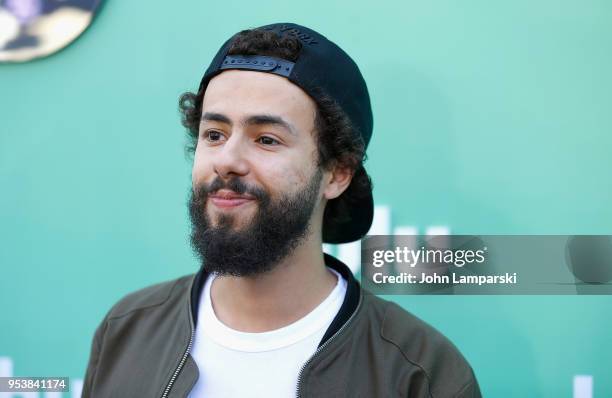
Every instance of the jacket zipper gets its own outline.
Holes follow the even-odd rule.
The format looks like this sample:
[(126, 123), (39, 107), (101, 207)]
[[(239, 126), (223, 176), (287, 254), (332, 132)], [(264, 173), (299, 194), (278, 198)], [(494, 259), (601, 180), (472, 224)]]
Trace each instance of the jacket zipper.
[(189, 308), (191, 333), (189, 342), (187, 347), (179, 364), (175, 370), (163, 393), (162, 398), (167, 398), (168, 395), (174, 383), (186, 361), (192, 347), (195, 331), (191, 314), (191, 300), (188, 301)]
[[(362, 294), (360, 294), (358, 305), (347, 321), (342, 326), (337, 332), (333, 335), (321, 346), (314, 353), (302, 366), (299, 370), (296, 391), (296, 398), (301, 398), (301, 382), (302, 374), (304, 370), (324, 348), (328, 346), (346, 327), (353, 319), (360, 308), (362, 301)], [(161, 398), (167, 398), (168, 395), (189, 354), (193, 344), (195, 329), (193, 325), (193, 320), (190, 312), (190, 318), (191, 333), (188, 345), (179, 363), (165, 389)], [(189, 300), (189, 311), (191, 311), (191, 300)]]
[(329, 345), (332, 341), (334, 339), (344, 330), (346, 326), (350, 323), (357, 313), (361, 305), (362, 301), (362, 294), (360, 294), (358, 305), (347, 321), (343, 324), (341, 328), (328, 339), (323, 345), (318, 348), (315, 352), (302, 366), (299, 371), (298, 376), (296, 391), (296, 398), (301, 398), (301, 392), (302, 374), (305, 369), (323, 349)]

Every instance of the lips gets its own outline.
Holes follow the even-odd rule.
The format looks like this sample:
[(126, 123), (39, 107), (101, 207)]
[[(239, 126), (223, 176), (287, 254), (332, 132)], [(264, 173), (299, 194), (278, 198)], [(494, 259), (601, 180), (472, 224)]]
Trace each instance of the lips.
[(254, 200), (254, 197), (247, 195), (242, 195), (229, 190), (220, 190), (215, 193), (208, 196), (213, 204), (217, 207), (222, 208), (233, 208), (237, 207)]

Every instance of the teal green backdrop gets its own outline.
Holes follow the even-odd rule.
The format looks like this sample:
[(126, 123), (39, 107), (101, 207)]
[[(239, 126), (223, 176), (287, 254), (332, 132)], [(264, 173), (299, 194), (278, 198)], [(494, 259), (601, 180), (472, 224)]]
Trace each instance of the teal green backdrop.
[[(196, 271), (198, 265), (189, 248), (186, 203), (190, 183), (190, 160), (184, 156), (185, 133), (179, 122), (177, 98), (183, 91), (196, 88), (203, 71), (221, 43), (237, 30), (273, 22), (291, 21), (312, 27), (338, 43), (357, 61), (368, 83), (374, 109), (375, 127), (367, 166), (375, 184), (375, 202), (391, 209), (393, 225), (413, 225), (421, 232), (434, 225), (445, 225), (455, 234), (612, 234), (612, 73), (612, 3), (605, 1), (395, 1), (223, 2), (107, 0), (89, 30), (71, 46), (52, 57), (25, 64), (0, 65), (0, 356), (16, 375), (83, 377), (94, 329), (112, 304), (129, 291)], [(592, 375), (594, 397), (612, 397), (612, 316), (612, 297), (555, 296), (551, 297), (470, 297), (406, 296), (390, 298), (444, 332), (462, 351), (474, 367), (485, 397), (571, 397), (574, 375)]]

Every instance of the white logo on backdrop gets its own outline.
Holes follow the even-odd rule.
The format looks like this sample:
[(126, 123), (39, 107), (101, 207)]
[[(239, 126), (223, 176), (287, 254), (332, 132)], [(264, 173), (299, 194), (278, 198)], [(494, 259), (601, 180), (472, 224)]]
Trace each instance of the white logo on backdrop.
[[(400, 226), (392, 227), (391, 218), (391, 210), (389, 206), (375, 206), (373, 221), (372, 225), (367, 235), (412, 235), (416, 237), (421, 232), (426, 236), (450, 235), (450, 228), (447, 226), (427, 226), (422, 232), (415, 226)], [(361, 241), (338, 245), (324, 244), (323, 249), (325, 252), (336, 256), (350, 268), (354, 274), (359, 270), (361, 262)]]

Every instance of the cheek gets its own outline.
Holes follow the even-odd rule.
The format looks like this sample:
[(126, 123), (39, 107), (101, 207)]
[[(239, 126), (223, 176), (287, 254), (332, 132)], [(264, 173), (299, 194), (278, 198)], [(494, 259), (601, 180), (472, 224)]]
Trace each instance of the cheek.
[(270, 165), (267, 180), (271, 182), (273, 190), (294, 192), (298, 187), (302, 187), (309, 181), (313, 171), (312, 168), (312, 164), (300, 162), (301, 163), (296, 163), (295, 159), (290, 159), (292, 160), (280, 165)]
[(264, 189), (269, 194), (275, 198), (289, 191), (293, 191), (297, 182), (295, 172), (287, 162), (269, 158), (264, 161), (255, 160), (251, 163), (250, 174), (245, 180)]
[(300, 162), (296, 169), (296, 177), (302, 186), (307, 183), (312, 179), (313, 175), (316, 171), (317, 166), (316, 163), (317, 159), (316, 155), (316, 151), (310, 151), (302, 154), (300, 158)]

